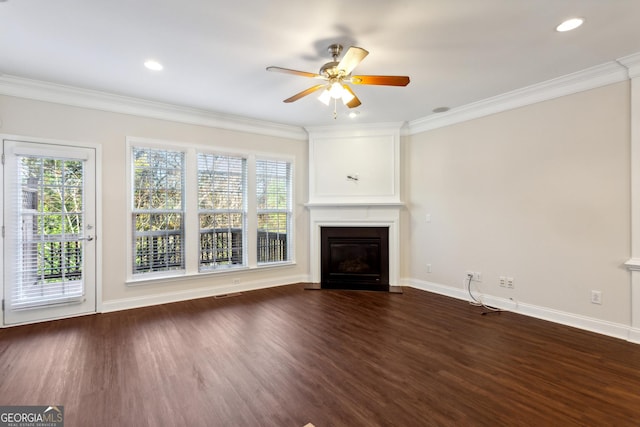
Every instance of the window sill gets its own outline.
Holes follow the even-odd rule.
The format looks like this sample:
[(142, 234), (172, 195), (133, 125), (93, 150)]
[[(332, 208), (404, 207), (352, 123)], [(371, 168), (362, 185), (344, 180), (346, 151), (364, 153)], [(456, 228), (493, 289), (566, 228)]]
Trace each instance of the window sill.
[(125, 283), (127, 287), (132, 287), (157, 284), (172, 283), (180, 281), (187, 281), (200, 279), (208, 277), (229, 275), (236, 274), (242, 274), (246, 272), (285, 267), (296, 266), (296, 261), (288, 261), (286, 262), (269, 263), (248, 267), (240, 267), (215, 270), (200, 272), (192, 272), (188, 273), (184, 271), (169, 275), (155, 275), (150, 277), (128, 278)]

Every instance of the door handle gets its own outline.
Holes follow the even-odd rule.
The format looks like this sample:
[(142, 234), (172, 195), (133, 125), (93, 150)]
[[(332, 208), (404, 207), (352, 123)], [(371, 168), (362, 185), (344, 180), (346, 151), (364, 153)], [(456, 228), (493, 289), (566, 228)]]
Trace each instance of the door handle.
[(92, 241), (94, 238), (93, 236), (89, 235), (87, 237), (79, 238), (78, 240)]

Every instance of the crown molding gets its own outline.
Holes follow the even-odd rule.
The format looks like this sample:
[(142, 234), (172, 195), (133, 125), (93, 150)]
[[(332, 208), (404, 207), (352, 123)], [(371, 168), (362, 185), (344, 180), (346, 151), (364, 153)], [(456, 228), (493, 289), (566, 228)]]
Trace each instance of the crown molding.
[(112, 94), (104, 92), (57, 84), (8, 75), (0, 75), (0, 94), (79, 107), (151, 118), (257, 134), (306, 141), (307, 135), (304, 129), (300, 127), (263, 121), (209, 111)]
[[(105, 111), (139, 116), (237, 131), (304, 141), (308, 139), (308, 132), (314, 133), (328, 131), (327, 127), (319, 126), (301, 127), (257, 120), (243, 117), (129, 97), (8, 75), (0, 75), (0, 94)], [(613, 61), (570, 74), (452, 109), (446, 113), (434, 114), (408, 122), (359, 125), (360, 132), (372, 131), (375, 129), (399, 127), (401, 136), (411, 135), (447, 126), (540, 102), (620, 82), (640, 76), (640, 52)], [(352, 132), (353, 126), (331, 127), (334, 132)]]
[[(452, 109), (448, 112), (432, 115), (412, 121), (408, 123), (409, 134), (415, 134), (494, 114), (532, 104), (628, 80), (630, 73), (621, 62), (613, 61), (601, 65), (519, 89), (500, 95)], [(640, 73), (640, 55), (627, 56), (629, 63), (633, 62), (634, 70)]]
[(618, 62), (627, 68), (629, 78), (634, 78), (640, 76), (640, 52), (635, 54), (629, 55), (618, 59)]

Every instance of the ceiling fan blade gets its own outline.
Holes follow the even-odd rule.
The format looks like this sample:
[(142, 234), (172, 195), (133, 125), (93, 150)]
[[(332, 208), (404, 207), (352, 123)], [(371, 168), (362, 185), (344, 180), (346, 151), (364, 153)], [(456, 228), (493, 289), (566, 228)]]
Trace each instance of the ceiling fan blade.
[(348, 50), (340, 61), (336, 68), (339, 70), (343, 70), (346, 75), (350, 74), (361, 61), (367, 56), (369, 52), (364, 49), (358, 47), (352, 46)]
[(407, 76), (382, 76), (362, 75), (359, 76), (352, 76), (350, 80), (352, 84), (373, 85), (402, 86), (407, 86), (411, 79)]
[(270, 66), (266, 68), (267, 71), (271, 71), (284, 73), (296, 75), (304, 77), (315, 78), (325, 79), (325, 77), (315, 73), (301, 71), (284, 68), (275, 66)]
[(316, 91), (326, 87), (326, 85), (324, 84), (318, 84), (294, 95), (289, 98), (286, 99), (282, 102), (289, 103), (293, 102)]
[(343, 85), (344, 89), (350, 93), (353, 97), (350, 101), (345, 104), (348, 108), (353, 108), (357, 107), (361, 105), (361, 102), (350, 87), (346, 85)]

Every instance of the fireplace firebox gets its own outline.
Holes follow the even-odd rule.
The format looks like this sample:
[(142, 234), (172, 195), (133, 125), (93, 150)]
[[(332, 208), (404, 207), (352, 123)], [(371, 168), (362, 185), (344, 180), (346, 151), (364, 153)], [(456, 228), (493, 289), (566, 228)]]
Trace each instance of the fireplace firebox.
[(389, 227), (321, 227), (321, 287), (327, 289), (344, 289), (389, 291)]

